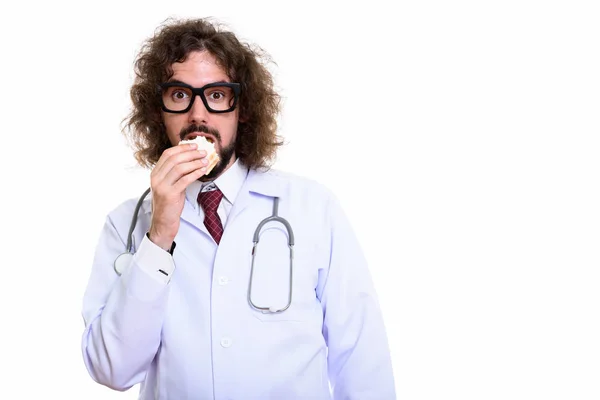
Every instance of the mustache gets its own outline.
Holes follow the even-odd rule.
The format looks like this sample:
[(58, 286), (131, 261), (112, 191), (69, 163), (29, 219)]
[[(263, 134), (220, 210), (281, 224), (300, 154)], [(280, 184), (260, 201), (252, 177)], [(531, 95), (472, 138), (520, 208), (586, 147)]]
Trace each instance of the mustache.
[(208, 134), (214, 136), (219, 143), (221, 139), (220, 133), (216, 129), (210, 128), (203, 124), (200, 125), (192, 124), (187, 127), (188, 128), (183, 128), (180, 133), (180, 140), (184, 140), (186, 136), (192, 133), (201, 133)]

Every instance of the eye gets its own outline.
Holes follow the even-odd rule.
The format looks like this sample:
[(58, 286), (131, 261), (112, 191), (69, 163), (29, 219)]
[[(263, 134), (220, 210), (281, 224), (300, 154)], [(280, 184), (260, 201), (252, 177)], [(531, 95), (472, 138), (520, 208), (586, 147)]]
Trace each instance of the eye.
[(210, 93), (209, 97), (210, 99), (215, 101), (222, 100), (225, 96), (222, 92), (218, 92), (216, 91), (211, 93)]
[(189, 96), (186, 92), (180, 89), (176, 89), (172, 92), (171, 96), (173, 99), (174, 100), (178, 101), (187, 99)]

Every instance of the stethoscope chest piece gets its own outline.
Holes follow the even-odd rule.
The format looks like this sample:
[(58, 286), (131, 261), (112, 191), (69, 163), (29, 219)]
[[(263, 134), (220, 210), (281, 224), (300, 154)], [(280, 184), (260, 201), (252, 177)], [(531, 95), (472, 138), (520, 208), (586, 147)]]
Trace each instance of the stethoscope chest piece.
[(132, 261), (133, 257), (133, 253), (128, 252), (120, 254), (115, 260), (114, 263), (114, 268), (116, 272), (120, 277), (130, 265)]

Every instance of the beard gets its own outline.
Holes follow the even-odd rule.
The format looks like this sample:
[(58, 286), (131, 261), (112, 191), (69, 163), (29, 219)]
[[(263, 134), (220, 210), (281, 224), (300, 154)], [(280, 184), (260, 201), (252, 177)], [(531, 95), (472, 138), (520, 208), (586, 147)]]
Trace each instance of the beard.
[(236, 140), (234, 139), (227, 147), (223, 147), (220, 133), (215, 129), (202, 124), (203, 125), (197, 125), (193, 124), (185, 128), (180, 131), (180, 139), (183, 140), (189, 135), (196, 132), (210, 135), (214, 138), (216, 151), (219, 156), (220, 160), (209, 174), (202, 176), (197, 180), (204, 182), (213, 180), (223, 173), (229, 164), (235, 152), (235, 148)]
[(219, 149), (217, 149), (217, 153), (219, 156), (220, 160), (211, 171), (210, 173), (199, 178), (200, 181), (204, 182), (213, 180), (223, 173), (229, 164), (235, 152), (235, 140), (226, 147), (222, 148), (219, 141)]

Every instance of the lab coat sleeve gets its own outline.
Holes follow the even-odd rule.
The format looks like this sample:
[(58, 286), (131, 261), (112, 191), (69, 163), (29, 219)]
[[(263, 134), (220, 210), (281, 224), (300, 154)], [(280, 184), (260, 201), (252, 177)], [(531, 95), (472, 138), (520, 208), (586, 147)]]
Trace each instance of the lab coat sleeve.
[(392, 366), (387, 337), (381, 312), (366, 261), (355, 235), (336, 198), (332, 196), (329, 203), (329, 228), (324, 242), (329, 244), (330, 249), (329, 266), (321, 271), (317, 292), (323, 308), (324, 316), (323, 334), (328, 346), (328, 371), (334, 400), (392, 400), (396, 398)]
[(99, 383), (116, 390), (123, 391), (142, 381), (160, 346), (162, 324), (167, 303), (169, 285), (154, 278), (142, 267), (151, 259), (161, 259), (164, 264), (173, 264), (171, 255), (156, 246), (144, 236), (129, 268), (119, 277), (113, 269), (113, 263), (117, 256), (123, 252), (126, 245), (109, 216), (106, 221), (97, 246), (89, 282), (83, 300), (83, 314), (85, 328), (82, 339), (82, 349), (85, 366), (93, 379)]

